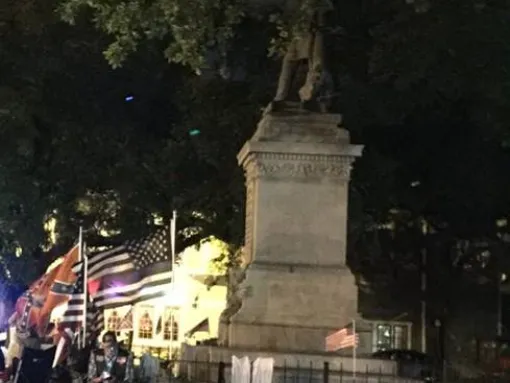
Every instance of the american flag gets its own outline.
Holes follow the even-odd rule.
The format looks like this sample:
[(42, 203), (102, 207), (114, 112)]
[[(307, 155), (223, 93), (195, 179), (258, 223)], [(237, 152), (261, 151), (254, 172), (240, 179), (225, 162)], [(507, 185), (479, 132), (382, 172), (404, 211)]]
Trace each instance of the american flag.
[(83, 269), (83, 261), (74, 265), (72, 271), (78, 275), (71, 298), (60, 322), (58, 327), (62, 330), (67, 328), (75, 332), (82, 327), (83, 323), (84, 315), (86, 315), (87, 336), (97, 336), (104, 328), (104, 317), (103, 310), (99, 309), (95, 306), (94, 302), (87, 299), (87, 307), (85, 310), (84, 276)]
[(75, 283), (67, 305), (67, 307), (59, 323), (60, 329), (70, 328), (73, 332), (80, 328), (84, 320), (85, 310), (84, 278), (83, 268), (81, 262), (72, 267), (73, 272), (77, 275), (77, 279)]
[(353, 347), (357, 347), (359, 340), (358, 334), (353, 331), (346, 328), (343, 328), (333, 333), (326, 337), (326, 351), (331, 352), (346, 348)]
[(88, 277), (89, 285), (99, 282), (95, 292), (90, 289), (96, 305), (101, 309), (118, 307), (161, 296), (163, 292), (161, 286), (171, 283), (172, 279), (170, 248), (170, 240), (168, 230), (164, 228), (139, 241), (131, 241), (110, 250), (90, 255), (88, 259)]
[(100, 309), (95, 305), (93, 301), (89, 301), (89, 307), (87, 313), (87, 336), (94, 338), (98, 336), (104, 329), (104, 310)]

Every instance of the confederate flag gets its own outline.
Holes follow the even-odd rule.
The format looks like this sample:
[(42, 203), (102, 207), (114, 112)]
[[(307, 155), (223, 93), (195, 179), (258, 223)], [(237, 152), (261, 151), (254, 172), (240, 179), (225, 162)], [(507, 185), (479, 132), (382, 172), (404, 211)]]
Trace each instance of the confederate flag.
[(74, 267), (79, 261), (80, 246), (76, 244), (65, 256), (63, 261), (59, 267), (48, 294), (40, 311), (39, 325), (38, 326), (40, 336), (41, 335), (45, 334), (52, 310), (56, 307), (69, 301), (74, 291), (74, 286), (78, 277), (76, 268)]
[(48, 295), (55, 278), (59, 271), (59, 265), (57, 267), (49, 271), (33, 283), (29, 288), (17, 301), (15, 307), (15, 312), (9, 321), (11, 324), (15, 324), (20, 335), (24, 334), (28, 335), (30, 329), (36, 328), (39, 322), (40, 312), (45, 300)]

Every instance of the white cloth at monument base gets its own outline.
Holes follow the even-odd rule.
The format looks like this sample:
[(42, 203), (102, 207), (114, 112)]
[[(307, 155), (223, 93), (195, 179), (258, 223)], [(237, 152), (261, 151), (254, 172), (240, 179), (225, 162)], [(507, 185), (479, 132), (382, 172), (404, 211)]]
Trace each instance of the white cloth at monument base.
[(248, 357), (237, 358), (236, 356), (232, 356), (231, 380), (231, 383), (250, 383), (251, 371), (251, 367), (250, 362)]
[(252, 383), (270, 383), (272, 382), (274, 363), (274, 358), (259, 358), (254, 361), (253, 366), (253, 370)]
[(159, 360), (155, 357), (148, 353), (144, 353), (141, 358), (140, 362), (139, 373), (140, 380), (144, 382), (154, 382), (158, 379), (160, 372), (160, 367)]

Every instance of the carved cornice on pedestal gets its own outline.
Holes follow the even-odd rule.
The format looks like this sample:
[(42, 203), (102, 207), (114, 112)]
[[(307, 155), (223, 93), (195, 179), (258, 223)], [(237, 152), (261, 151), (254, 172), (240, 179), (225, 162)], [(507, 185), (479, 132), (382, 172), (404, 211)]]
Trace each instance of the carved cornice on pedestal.
[(350, 176), (351, 165), (355, 158), (354, 156), (336, 156), (283, 153), (271, 153), (251, 152), (244, 158), (243, 167), (244, 167), (247, 181), (260, 177), (269, 178), (287, 179), (291, 178), (296, 179), (314, 179), (318, 178), (342, 181), (348, 181)]
[(296, 108), (285, 112), (265, 114), (259, 123), (255, 134), (243, 147), (238, 155), (238, 162), (245, 170), (247, 179), (263, 177), (288, 178), (322, 178), (348, 181), (350, 174), (351, 164), (355, 158), (361, 156), (363, 147), (359, 145), (351, 145), (349, 132), (339, 126), (342, 120), (342, 116), (338, 114), (327, 114), (304, 112), (300, 112)]

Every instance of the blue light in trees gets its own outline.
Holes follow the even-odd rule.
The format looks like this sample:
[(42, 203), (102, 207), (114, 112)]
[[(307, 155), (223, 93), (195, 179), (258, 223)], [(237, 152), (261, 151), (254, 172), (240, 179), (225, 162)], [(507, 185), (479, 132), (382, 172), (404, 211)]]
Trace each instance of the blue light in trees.
[(125, 97), (125, 101), (128, 102), (130, 102), (134, 100), (134, 96), (130, 95), (129, 95)]
[(190, 130), (189, 133), (190, 136), (196, 136), (200, 134), (200, 130), (198, 129), (192, 129), (194, 130)]

